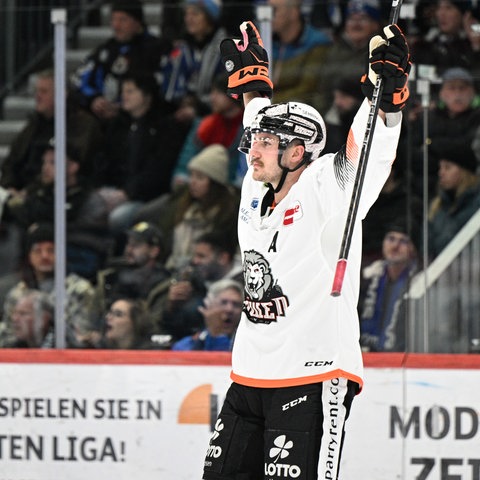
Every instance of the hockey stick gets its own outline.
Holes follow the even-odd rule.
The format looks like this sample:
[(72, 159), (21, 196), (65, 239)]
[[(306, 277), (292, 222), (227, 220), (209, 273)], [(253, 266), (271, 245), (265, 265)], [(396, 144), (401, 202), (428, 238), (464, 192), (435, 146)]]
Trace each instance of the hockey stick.
[[(371, 105), (360, 156), (350, 204), (335, 273), (331, 294), (333, 296), (339, 296), (341, 293), (345, 271), (347, 266), (347, 260), (350, 247), (358, 209), (367, 164), (379, 109), (379, 99), (381, 98), (383, 90), (383, 78), (378, 75), (371, 100)], [(391, 8), (389, 24), (394, 24), (398, 21), (402, 0), (393, 0)]]

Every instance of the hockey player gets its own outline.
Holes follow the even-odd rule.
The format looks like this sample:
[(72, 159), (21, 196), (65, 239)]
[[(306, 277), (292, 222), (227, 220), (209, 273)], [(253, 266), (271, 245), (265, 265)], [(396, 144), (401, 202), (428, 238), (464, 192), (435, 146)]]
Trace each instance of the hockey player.
[(361, 220), (375, 200), (388, 176), (395, 154), (401, 127), (401, 111), (408, 97), (409, 50), (404, 36), (396, 25), (390, 25), (370, 42), (369, 70), (361, 80), (366, 97), (371, 97), (377, 74), (384, 77), (384, 89), (380, 104), (379, 119), (373, 137), (342, 295), (334, 298), (330, 292), (370, 107), (368, 99), (364, 100), (354, 120), (345, 146), (338, 153), (321, 155), (326, 135), (323, 119), (315, 109), (302, 103), (292, 102), (271, 105), (272, 83), (268, 76), (268, 58), (254, 24), (246, 21), (239, 27), (244, 37), (240, 40), (225, 39), (221, 46), (223, 60), (230, 75), (230, 95), (243, 95), (246, 108), (244, 117), (245, 133), (239, 149), (247, 154), (249, 169), (243, 182), (238, 229), (245, 276), (245, 303), (232, 354), (232, 383), (216, 423), (205, 460), (203, 478), (208, 480), (259, 479), (337, 479), (346, 420), (354, 397), (362, 387), (362, 359), (359, 342), (359, 324), (356, 307), (359, 288), (361, 252)]

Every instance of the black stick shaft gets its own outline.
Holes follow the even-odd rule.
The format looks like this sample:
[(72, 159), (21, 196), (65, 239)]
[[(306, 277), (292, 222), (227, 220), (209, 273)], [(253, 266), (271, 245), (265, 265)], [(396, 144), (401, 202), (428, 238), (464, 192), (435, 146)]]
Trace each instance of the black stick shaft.
[[(371, 105), (360, 156), (346, 222), (332, 288), (331, 293), (332, 296), (339, 296), (341, 293), (345, 271), (347, 266), (347, 261), (356, 220), (357, 213), (367, 165), (374, 131), (378, 114), (380, 100), (383, 90), (383, 77), (377, 76), (376, 82), (371, 101)], [(389, 24), (397, 23), (399, 16), (402, 0), (393, 0), (390, 15), (390, 19)]]

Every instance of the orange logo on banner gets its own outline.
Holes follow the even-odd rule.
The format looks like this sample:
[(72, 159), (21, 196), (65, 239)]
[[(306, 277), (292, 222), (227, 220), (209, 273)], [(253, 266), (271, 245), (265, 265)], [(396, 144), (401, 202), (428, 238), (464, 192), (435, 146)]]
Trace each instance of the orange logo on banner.
[(178, 423), (191, 424), (210, 424), (210, 401), (212, 390), (212, 384), (205, 384), (193, 389), (184, 399), (180, 407), (178, 418)]

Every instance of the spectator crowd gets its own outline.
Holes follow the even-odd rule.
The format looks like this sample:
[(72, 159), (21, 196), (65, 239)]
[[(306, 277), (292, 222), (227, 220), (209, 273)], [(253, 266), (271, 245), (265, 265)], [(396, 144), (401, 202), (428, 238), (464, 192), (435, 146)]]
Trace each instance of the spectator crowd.
[[(187, 0), (173, 11), (167, 10), (158, 35), (152, 33), (141, 0), (117, 0), (110, 4), (111, 37), (93, 49), (68, 80), (66, 119), (66, 340), (68, 348), (211, 350), (230, 351), (242, 310), (244, 281), (236, 229), (241, 182), (247, 168), (245, 155), (237, 149), (243, 130), (243, 104), (227, 94), (227, 78), (220, 57), (219, 43), (228, 36), (238, 35), (238, 25), (245, 20), (255, 20), (255, 1)], [(480, 10), (469, 0), (418, 0), (414, 18), (401, 18), (399, 22), (410, 44), (412, 61), (411, 96), (403, 115), (404, 124), (396, 160), (389, 179), (363, 223), (364, 246), (362, 287), (358, 306), (362, 348), (372, 351), (403, 351), (405, 347), (405, 294), (411, 277), (421, 269), (421, 259), (434, 260), (480, 206)], [(0, 348), (52, 348), (54, 344), (55, 95), (54, 70), (49, 68), (34, 73), (35, 107), (1, 165), (1, 250), (7, 237), (19, 238), (12, 253), (16, 267), (0, 276)], [(351, 121), (362, 100), (360, 78), (366, 66), (369, 39), (388, 22), (390, 3), (382, 0), (315, 1), (269, 0), (272, 11), (271, 67), (275, 102), (298, 100), (316, 107), (327, 125), (326, 151), (336, 152), (345, 145)], [(431, 95), (427, 107), (417, 83), (427, 71)], [(429, 238), (424, 242), (421, 223), (427, 221)], [(422, 218), (422, 203), (428, 202), (428, 219)]]

